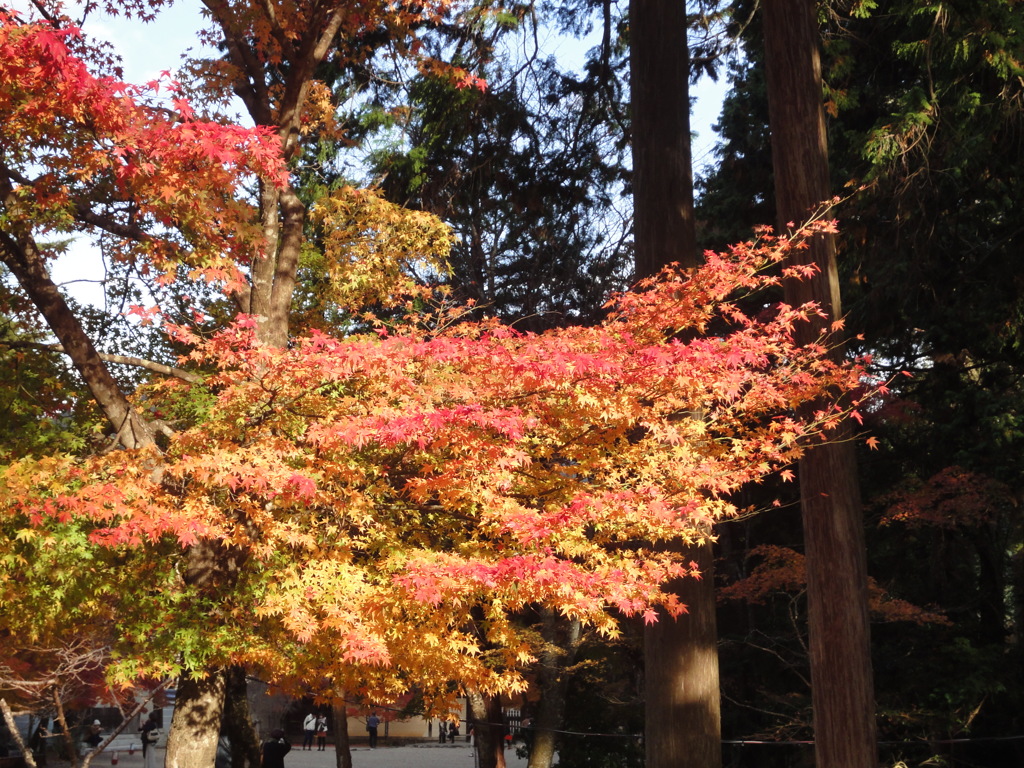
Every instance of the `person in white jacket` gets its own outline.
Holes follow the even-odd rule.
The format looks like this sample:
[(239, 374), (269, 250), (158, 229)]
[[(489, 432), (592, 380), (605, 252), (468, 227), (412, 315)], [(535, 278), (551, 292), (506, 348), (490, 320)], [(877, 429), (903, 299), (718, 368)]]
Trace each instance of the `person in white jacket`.
[(312, 752), (315, 734), (316, 716), (313, 712), (309, 712), (305, 718), (303, 724), (304, 737), (302, 748), (304, 752), (307, 748)]

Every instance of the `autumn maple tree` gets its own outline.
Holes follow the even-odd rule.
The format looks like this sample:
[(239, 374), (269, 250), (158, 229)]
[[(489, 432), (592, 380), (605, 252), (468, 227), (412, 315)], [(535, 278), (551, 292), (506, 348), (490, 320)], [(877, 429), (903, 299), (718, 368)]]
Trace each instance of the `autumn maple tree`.
[[(794, 348), (789, 334), (815, 310), (777, 307), (769, 318), (750, 320), (726, 299), (739, 288), (754, 289), (774, 280), (757, 272), (790, 246), (771, 243), (711, 259), (699, 273), (668, 273), (639, 292), (618, 297), (602, 326), (522, 335), (497, 324), (456, 323), (456, 309), (341, 339), (316, 332), (285, 350), (258, 342), (254, 320), (244, 317), (209, 340), (171, 329), (194, 348), (193, 361), (215, 369), (201, 385), (169, 379), (146, 388), (146, 399), (172, 407), (182, 388), (206, 388), (208, 407), (200, 420), (168, 440), (156, 474), (148, 451), (15, 463), (3, 476), (7, 513), (42, 531), (61, 520), (86, 520), (98, 549), (135, 551), (177, 542), (183, 548), (209, 541), (233, 554), (238, 572), (230, 585), (185, 584), (189, 604), (218, 617), (218, 630), (193, 635), (173, 664), (193, 669), (210, 661), (252, 664), (286, 680), (315, 658), (320, 676), (373, 697), (393, 697), (412, 683), (439, 697), (438, 681), (463, 680), (495, 693), (517, 689), (530, 650), (508, 615), (526, 606), (543, 606), (615, 634), (614, 612), (651, 615), (655, 605), (683, 610), (659, 585), (691, 571), (675, 552), (653, 546), (663, 540), (701, 536), (706, 522), (730, 514), (729, 492), (793, 460), (810, 436), (838, 423), (845, 409), (837, 404), (802, 422), (792, 408), (831, 385), (847, 390), (858, 385), (858, 372), (823, 360), (823, 349)], [(123, 662), (126, 673), (159, 662), (139, 645)], [(162, 615), (156, 623), (176, 625), (179, 618)]]
[[(282, 178), (278, 151), (266, 130), (226, 126), (192, 119), (183, 101), (171, 101), (186, 115), (146, 101), (158, 94), (159, 82), (141, 89), (91, 74), (84, 61), (72, 54), (67, 45), (79, 32), (74, 28), (54, 29), (48, 25), (26, 24), (5, 12), (0, 16), (0, 83), (0, 107), (5, 119), (0, 144), (0, 192), (4, 206), (3, 262), (45, 319), (126, 448), (152, 443), (152, 430), (140, 420), (101, 361), (90, 339), (47, 273), (47, 249), (37, 237), (44, 233), (98, 232), (119, 240), (122, 259), (140, 259), (140, 268), (171, 272), (181, 267), (230, 283), (237, 280), (239, 251), (252, 252), (248, 212), (232, 196), (245, 172), (262, 172)], [(161, 228), (173, 228), (171, 236), (153, 234)]]
[[(77, 28), (61, 25), (58, 19), (31, 24), (5, 11), (0, 16), (0, 107), (4, 119), (0, 140), (0, 196), (3, 210), (0, 255), (25, 298), (34, 305), (109, 424), (106, 450), (119, 446), (134, 450), (155, 449), (157, 432), (169, 430), (157, 420), (144, 417), (129, 399), (129, 392), (112, 373), (109, 362), (130, 360), (100, 352), (80, 316), (50, 278), (47, 265), (59, 249), (60, 239), (80, 233), (98, 237), (119, 261), (165, 282), (187, 273), (228, 287), (240, 280), (239, 266), (257, 254), (260, 231), (238, 191), (257, 175), (271, 185), (284, 183), (279, 144), (270, 130), (249, 129), (197, 119), (172, 80), (135, 88), (109, 76), (97, 76), (85, 61), (91, 50)], [(99, 559), (80, 557), (74, 583), (89, 596), (77, 602), (51, 582), (58, 572), (53, 556), (65, 547), (55, 547), (52, 539), (75, 542), (88, 535), (73, 524), (33, 542), (14, 524), (10, 537), (21, 542), (6, 563), (21, 579), (11, 585), (31, 609), (22, 617), (45, 629), (52, 615), (65, 622), (44, 639), (58, 649), (74, 625), (103, 626), (105, 595), (111, 594), (112, 581), (101, 576)], [(122, 575), (113, 580), (142, 586), (147, 567), (118, 560)], [(122, 607), (116, 633), (132, 632), (125, 623), (136, 589), (120, 593)], [(154, 370), (180, 374), (171, 367), (140, 361)], [(15, 635), (24, 643), (39, 642), (31, 631)], [(34, 571), (17, 566), (26, 559), (38, 564)], [(136, 605), (153, 605), (150, 591)]]
[[(601, 325), (527, 335), (495, 322), (468, 323), (466, 310), (407, 277), (412, 260), (440, 268), (451, 238), (437, 219), (386, 203), (370, 191), (343, 188), (318, 201), (308, 218), (281, 161), (294, 155), (313, 70), (339, 39), (356, 40), (381, 19), (319, 6), (287, 20), (210, 4), (226, 38), (230, 66), (224, 74), (263, 129), (200, 119), (172, 79), (140, 88), (95, 75), (76, 53), (77, 30), (0, 16), (0, 194), (0, 255), (74, 364), (109, 423), (107, 446), (87, 454), (38, 456), (10, 462), (0, 476), (1, 521), (15, 545), (3, 564), (5, 613), (12, 636), (60, 638), (91, 619), (109, 629), (108, 679), (127, 684), (144, 677), (181, 675), (168, 764), (203, 765), (212, 759), (227, 668), (256, 667), (276, 681), (394, 700), (414, 686), (443, 704), (452, 680), (492, 694), (518, 690), (534, 650), (510, 616), (527, 606), (553, 612), (614, 635), (617, 614), (653, 617), (655, 609), (686, 610), (661, 585), (697, 573), (666, 540), (697, 541), (712, 521), (731, 514), (730, 493), (789, 464), (857, 408), (856, 397), (824, 397), (859, 390), (860, 369), (832, 362), (821, 344), (794, 345), (793, 332), (819, 313), (815, 306), (772, 306), (749, 318), (734, 300), (778, 283), (770, 272), (802, 241), (769, 237), (708, 258), (699, 271), (670, 270), (611, 300)], [(214, 332), (181, 322), (164, 326), (182, 356), (150, 370), (164, 375), (133, 392), (121, 385), (46, 271), (49, 236), (99, 231), (122, 259), (170, 284), (194, 281), (233, 300), (242, 312)], [(338, 336), (326, 322), (294, 335), (289, 326), (302, 243), (315, 243), (326, 282), (319, 299), (345, 308), (353, 333)], [(27, 610), (57, 565), (76, 575), (72, 589), (43, 613)], [(438, 9), (420, 8), (387, 16), (409, 34)], [(367, 301), (389, 308), (380, 318), (363, 310)], [(159, 308), (137, 308), (146, 321), (160, 320)]]
[[(415, 63), (414, 26), (436, 20), (448, 5), (400, 7), (387, 2), (355, 13), (347, 4), (294, 6), (279, 12), (262, 4), (210, 3), (216, 41), (225, 40), (226, 60), (199, 64), (205, 76), (199, 95), (216, 103), (227, 93), (237, 94), (258, 129), (242, 129), (221, 118), (217, 122), (198, 118), (177, 81), (156, 82), (140, 89), (91, 73), (82, 56), (109, 70), (109, 65), (69, 22), (60, 4), (35, 3), (42, 22), (30, 24), (4, 13), (4, 94), (5, 125), (2, 190), (5, 206), (4, 261), (69, 356), (116, 435), (112, 443), (133, 449), (155, 445), (157, 432), (170, 430), (165, 421), (141, 417), (76, 315), (47, 274), (46, 266), (54, 251), (37, 239), (42, 233), (97, 232), (114, 258), (145, 278), (214, 280), (231, 305), (258, 318), (259, 336), (277, 345), (285, 345), (306, 222), (305, 207), (283, 170), (282, 158), (294, 158), (304, 129), (324, 111), (313, 70), (326, 59), (348, 66), (371, 59), (378, 47), (392, 42)], [(231, 567), (214, 553), (193, 549), (187, 574), (223, 572)], [(188, 713), (191, 701), (209, 710), (221, 693), (193, 690), (190, 681), (179, 690), (179, 712)], [(108, 4), (107, 10), (151, 18), (154, 11), (143, 3)], [(181, 374), (143, 361), (150, 369)]]

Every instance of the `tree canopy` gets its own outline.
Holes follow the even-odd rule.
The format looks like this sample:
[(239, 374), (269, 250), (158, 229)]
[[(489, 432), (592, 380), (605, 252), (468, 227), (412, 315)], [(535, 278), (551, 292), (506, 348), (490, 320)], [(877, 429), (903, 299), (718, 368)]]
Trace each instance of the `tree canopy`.
[[(733, 91), (720, 119), (720, 166), (698, 183), (697, 236), (712, 249), (700, 270), (672, 269), (626, 292), (633, 242), (630, 96), (623, 74), (635, 31), (615, 4), (207, 2), (204, 53), (147, 84), (122, 83), (111, 49), (95, 45), (73, 8), (38, 1), (31, 14), (0, 14), (0, 521), (9, 543), (0, 557), (3, 675), (50, 682), (34, 672), (78, 652), (101, 659), (107, 682), (211, 680), (234, 664), (258, 671), (292, 692), (396, 700), (413, 688), (443, 709), (456, 681), (480, 694), (533, 693), (556, 643), (572, 636), (563, 675), (591, 713), (600, 703), (592, 669), (608, 669), (610, 690), (639, 701), (632, 651), (621, 648), (657, 610), (684, 611), (664, 585), (696, 570), (669, 538), (697, 544), (719, 520), (717, 549), (725, 736), (808, 737), (805, 565), (788, 466), (854, 411), (874, 435), (860, 457), (880, 734), (887, 740), (1008, 734), (1020, 697), (1004, 680), (1021, 667), (1020, 383), (1019, 166), (1021, 11), (1012, 3), (818, 3), (831, 183), (841, 194), (837, 260), (848, 316), (822, 319), (815, 308), (780, 305), (782, 269), (807, 233), (777, 240), (752, 228), (776, 218), (760, 3), (690, 4), (691, 24), (724, 22), (746, 54), (730, 64)], [(85, 308), (54, 283), (48, 271), (74, 238), (94, 241), (108, 260), (108, 307)], [(545, 23), (596, 42), (581, 73), (569, 73), (530, 40)], [(832, 360), (823, 337), (797, 348), (792, 337), (843, 322), (854, 354), (872, 353), (874, 369)], [(714, 45), (691, 39), (691, 77), (716, 69)], [(132, 1), (93, 9), (150, 19), (161, 5)], [(877, 375), (897, 378), (869, 408), (859, 403)], [(919, 748), (885, 747), (895, 761)]]

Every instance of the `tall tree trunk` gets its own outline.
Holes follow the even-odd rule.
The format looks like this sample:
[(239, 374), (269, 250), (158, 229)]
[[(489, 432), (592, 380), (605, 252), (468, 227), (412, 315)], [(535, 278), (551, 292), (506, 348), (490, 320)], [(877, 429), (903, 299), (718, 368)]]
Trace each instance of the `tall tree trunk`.
[(689, 265), (696, 264), (697, 252), (693, 199), (689, 90), (689, 53), (687, 43), (687, 17), (685, 0), (633, 0), (629, 5), (630, 45), (631, 130), (633, 168), (634, 226), (636, 276), (640, 278), (654, 274), (667, 264), (676, 261)]
[(209, 672), (204, 678), (184, 677), (178, 683), (172, 726), (168, 737), (165, 768), (201, 768), (214, 765), (215, 761), (224, 706), (226, 679), (224, 672)]
[[(853, 443), (839, 434), (833, 443), (809, 450), (799, 465), (808, 590), (809, 641), (816, 762), (821, 768), (874, 768), (878, 765), (867, 600), (866, 558), (862, 512)], [(763, 13), (772, 150), (779, 224), (804, 221), (830, 194), (816, 7), (814, 0), (764, 0)], [(842, 315), (834, 238), (823, 234), (814, 238), (808, 250), (795, 253), (800, 262), (817, 264), (819, 272), (812, 280), (787, 282), (786, 299), (792, 305), (814, 300), (834, 319)], [(807, 323), (798, 330), (802, 343), (814, 341), (823, 327)]]
[(688, 557), (699, 564), (701, 579), (688, 578), (675, 581), (670, 588), (688, 608), (688, 612), (675, 620), (661, 611), (658, 623), (647, 627), (644, 634), (645, 680), (645, 753), (647, 766), (691, 766), (702, 768), (720, 768), (722, 763), (716, 609), (713, 581), (713, 549), (710, 543), (688, 548)]
[(231, 748), (232, 768), (259, 768), (261, 761), (261, 744), (250, 714), (247, 677), (244, 667), (232, 666), (226, 672), (226, 684), (223, 720), (223, 730), (230, 740)]
[[(173, 716), (167, 746), (166, 768), (213, 768), (224, 714), (229, 669), (210, 665), (204, 670), (187, 672), (179, 680)], [(218, 541), (202, 540), (189, 548), (182, 576), (184, 583), (212, 601), (218, 601), (225, 590), (233, 587), (245, 555), (243, 551), (224, 546)]]
[(558, 746), (558, 733), (563, 725), (569, 676), (568, 668), (574, 663), (581, 636), (581, 625), (578, 620), (566, 619), (558, 616), (551, 609), (545, 609), (542, 619), (542, 636), (547, 646), (541, 654), (537, 680), (540, 691), (540, 698), (533, 723), (534, 732), (532, 745), (529, 755), (528, 768), (551, 768)]
[(336, 768), (352, 768), (352, 760), (348, 729), (348, 723), (347, 706), (344, 699), (335, 702), (332, 708), (332, 725), (335, 735), (336, 757)]
[(261, 186), (260, 203), (260, 214), (263, 225), (265, 254), (251, 265), (251, 286), (248, 296), (238, 296), (240, 309), (258, 317), (257, 336), (262, 343), (281, 348), (287, 346), (289, 339), (290, 314), (302, 241), (304, 235), (305, 207), (295, 190), (290, 187), (279, 189), (265, 183)]
[(475, 692), (466, 694), (470, 717), (474, 724), (476, 749), (478, 758), (477, 764), (478, 768), (506, 768), (503, 738), (505, 730), (501, 705), (499, 697), (485, 695)]
[[(260, 210), (264, 225), (265, 257), (253, 264), (251, 289), (245, 309), (259, 317), (257, 335), (262, 342), (279, 347), (287, 346), (289, 331), (289, 315), (304, 221), (305, 208), (291, 187), (281, 190), (265, 184), (261, 187)], [(178, 697), (169, 739), (166, 768), (210, 768), (214, 765), (225, 703), (224, 699), (227, 670), (211, 667), (205, 670), (207, 677), (199, 682), (190, 678), (179, 684)], [(193, 546), (189, 553), (185, 582), (218, 591), (232, 584), (239, 566), (238, 554), (211, 541)], [(190, 697), (187, 708), (182, 708), (182, 692)], [(245, 753), (250, 755), (251, 745), (246, 741), (244, 745)], [(256, 764), (260, 764), (259, 745), (257, 740)], [(213, 680), (221, 680), (220, 686), (212, 684)]]
[[(685, 0), (634, 0), (630, 4), (630, 39), (635, 260), (637, 278), (649, 277), (671, 262), (694, 267), (698, 261), (693, 203), (692, 166), (689, 111), (689, 59)], [(691, 559), (700, 562), (703, 578), (682, 580), (671, 587), (690, 611), (675, 622), (663, 614), (658, 622), (645, 628), (645, 751), (647, 768), (721, 768), (720, 700), (711, 541), (693, 549)]]

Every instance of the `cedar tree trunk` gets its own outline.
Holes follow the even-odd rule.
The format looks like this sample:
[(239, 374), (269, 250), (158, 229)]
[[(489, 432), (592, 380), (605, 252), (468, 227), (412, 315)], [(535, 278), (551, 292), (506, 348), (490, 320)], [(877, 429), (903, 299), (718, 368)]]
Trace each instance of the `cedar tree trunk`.
[[(694, 218), (689, 109), (689, 57), (685, 0), (634, 0), (630, 4), (630, 39), (635, 262), (637, 279), (652, 275), (671, 262), (695, 267), (698, 259)], [(700, 563), (704, 578), (679, 580), (672, 588), (690, 611), (675, 621), (662, 612), (660, 621), (645, 628), (645, 756), (647, 768), (721, 768), (720, 705), (712, 546), (709, 542), (693, 549), (691, 559)]]
[[(866, 558), (861, 505), (853, 443), (840, 434), (829, 444), (812, 448), (800, 462), (799, 467), (807, 575), (810, 659), (816, 762), (821, 768), (876, 768), (877, 753), (867, 600)], [(830, 195), (830, 190), (815, 0), (765, 0), (763, 12), (772, 150), (778, 212), (781, 225), (805, 221)], [(815, 300), (832, 319), (842, 317), (834, 238), (819, 234), (805, 251), (797, 251), (795, 258), (818, 265), (820, 271), (814, 279), (786, 283), (786, 300), (793, 305)], [(809, 323), (797, 330), (803, 343), (814, 341), (823, 328)]]
[(656, 624), (647, 626), (644, 635), (645, 679), (645, 762), (647, 766), (671, 767), (720, 768), (722, 762), (716, 606), (713, 584), (713, 548), (710, 542), (689, 548), (688, 558), (698, 563), (702, 578), (679, 579), (669, 587), (689, 609), (676, 620), (662, 611)]
[(666, 264), (677, 261), (695, 266), (697, 254), (693, 201), (689, 90), (689, 53), (687, 45), (687, 20), (685, 0), (633, 0), (629, 7), (630, 43), (631, 131), (633, 168), (634, 228), (636, 278), (642, 278), (656, 273)]

